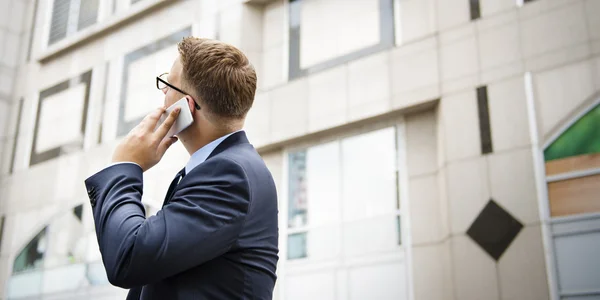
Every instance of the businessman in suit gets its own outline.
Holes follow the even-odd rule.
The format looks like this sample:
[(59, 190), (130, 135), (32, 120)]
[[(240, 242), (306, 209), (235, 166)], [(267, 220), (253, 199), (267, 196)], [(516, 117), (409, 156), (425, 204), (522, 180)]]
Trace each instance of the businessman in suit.
[[(144, 118), (138, 126), (131, 131), (115, 149), (111, 165), (85, 180), (92, 207), (99, 247), (110, 284), (130, 289), (127, 299), (271, 299), (276, 279), (276, 266), (278, 259), (278, 240), (277, 197), (274, 182), (268, 169), (242, 130), (245, 117), (253, 102), (257, 80), (255, 70), (243, 53), (233, 46), (218, 41), (189, 37), (178, 43), (179, 54), (169, 73), (157, 77), (157, 87), (164, 92), (166, 108), (185, 96), (194, 120), (193, 124), (175, 137), (165, 136), (178, 116), (179, 110), (174, 110), (158, 128), (158, 122), (165, 109), (159, 108)], [(167, 149), (179, 139), (191, 156), (188, 163), (175, 177), (168, 190), (162, 208), (156, 215), (146, 218), (142, 203), (143, 173), (158, 163)]]

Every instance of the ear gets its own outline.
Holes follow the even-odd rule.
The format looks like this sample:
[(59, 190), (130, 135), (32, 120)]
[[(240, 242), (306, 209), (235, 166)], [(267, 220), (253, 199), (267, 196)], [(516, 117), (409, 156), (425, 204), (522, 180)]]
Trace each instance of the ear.
[(193, 115), (195, 111), (195, 102), (193, 98), (189, 95), (186, 95), (186, 97), (189, 109), (192, 114)]

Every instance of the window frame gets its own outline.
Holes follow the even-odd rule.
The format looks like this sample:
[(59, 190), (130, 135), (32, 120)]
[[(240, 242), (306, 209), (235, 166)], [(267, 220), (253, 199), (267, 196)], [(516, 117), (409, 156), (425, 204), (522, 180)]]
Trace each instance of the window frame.
[[(556, 240), (561, 236), (576, 235), (589, 230), (589, 225), (583, 226), (578, 222), (594, 220), (600, 218), (600, 212), (593, 212), (562, 216), (552, 216), (549, 189), (551, 183), (580, 178), (600, 174), (600, 168), (591, 168), (587, 170), (580, 170), (550, 175), (546, 175), (546, 168), (545, 151), (572, 126), (590, 112), (600, 105), (600, 93), (595, 93), (581, 107), (585, 107), (565, 117), (561, 126), (549, 134), (548, 138), (540, 140), (538, 147), (534, 147), (534, 165), (537, 189), (539, 193), (538, 202), (540, 209), (540, 217), (543, 224), (542, 228), (543, 246), (546, 257), (545, 261), (547, 266), (546, 273), (549, 280), (549, 291), (552, 299), (558, 299), (567, 295), (560, 287), (560, 277), (558, 257), (555, 246)], [(531, 75), (528, 71), (525, 76), (525, 82), (528, 100), (532, 104), (535, 100), (533, 93), (533, 83)], [(528, 109), (533, 110), (534, 106), (530, 104)], [(535, 117), (529, 123), (535, 123)], [(537, 129), (533, 132), (537, 134)]]
[[(67, 22), (65, 37), (54, 42), (55, 43), (50, 44), (50, 36), (52, 25), (52, 17), (54, 9), (54, 4), (56, 0), (48, 0), (46, 3), (47, 7), (44, 18), (45, 22), (42, 42), (43, 50), (45, 50), (56, 47), (60, 47), (56, 45), (64, 44), (80, 35), (81, 32), (87, 32), (98, 26), (110, 15), (109, 11), (112, 9), (111, 0), (98, 0), (98, 4), (96, 18), (96, 22), (82, 29), (75, 28), (73, 32), (68, 31), (71, 22), (79, 23), (79, 13), (75, 16), (69, 16)], [(69, 0), (71, 6), (74, 1), (86, 1), (84, 0)], [(72, 21), (71, 18), (76, 18), (77, 20)]]
[(300, 21), (296, 27), (292, 27), (291, 20), (300, 17), (293, 14), (292, 9), (293, 5), (301, 6), (303, 0), (286, 0), (286, 14), (287, 18), (286, 22), (288, 39), (287, 43), (288, 67), (288, 79), (289, 81), (325, 70), (392, 48), (396, 45), (398, 20), (396, 14), (399, 6), (397, 0), (378, 0), (380, 13), (379, 17), (380, 29), (380, 38), (378, 43), (373, 45), (364, 47), (358, 50), (317, 63), (302, 69), (301, 62), (301, 40), (300, 36), (302, 25)]
[[(339, 266), (345, 266), (356, 263), (360, 264), (366, 260), (372, 260), (373, 253), (382, 254), (383, 258), (375, 258), (387, 261), (386, 254), (400, 254), (400, 260), (405, 260), (409, 266), (407, 257), (411, 243), (410, 232), (408, 189), (408, 180), (406, 156), (406, 140), (404, 119), (401, 117), (394, 120), (375, 124), (346, 132), (342, 134), (311, 141), (285, 148), (283, 152), (283, 167), (281, 203), (280, 211), (284, 213), (281, 221), (280, 236), (280, 250), (283, 262), (291, 267), (298, 266), (312, 266), (318, 268), (324, 264), (337, 261)], [(340, 263), (340, 259), (319, 259), (311, 258), (310, 253), (306, 253), (305, 257), (288, 259), (289, 249), (289, 236), (293, 234), (308, 233), (316, 228), (322, 228), (322, 225), (312, 225), (309, 220), (306, 225), (293, 228), (288, 228), (289, 214), (289, 156), (293, 153), (332, 142), (340, 143), (339, 151), (342, 151), (341, 144), (343, 140), (390, 127), (394, 127), (396, 154), (396, 194), (399, 204), (399, 208), (376, 216), (363, 217), (347, 222), (343, 220), (342, 209), (338, 212), (340, 216), (339, 220), (331, 223), (328, 227), (338, 226), (342, 235), (344, 230), (342, 225), (349, 224), (381, 217), (391, 217), (400, 218), (400, 240), (393, 249), (350, 256), (346, 258), (346, 263)], [(338, 243), (339, 249), (343, 249), (343, 240), (339, 238)], [(345, 200), (340, 196), (340, 209)]]
[[(125, 117), (125, 112), (128, 99), (128, 88), (130, 69), (129, 71), (130, 65), (143, 58), (149, 55), (152, 55), (162, 50), (175, 45), (182, 39), (192, 34), (192, 26), (186, 26), (186, 27), (176, 30), (165, 36), (159, 38), (151, 42), (141, 46), (123, 55), (123, 62), (122, 66), (115, 67), (122, 69), (118, 75), (120, 78), (117, 89), (119, 90), (118, 99), (119, 107), (117, 115), (116, 136), (118, 138), (124, 136), (138, 124), (143, 118), (143, 116), (132, 120), (127, 120)], [(149, 82), (150, 86), (154, 84), (154, 82)]]
[[(31, 141), (31, 146), (28, 161), (28, 167), (49, 161), (70, 153), (78, 152), (84, 149), (88, 126), (88, 113), (90, 105), (91, 89), (94, 70), (90, 69), (77, 76), (65, 80), (50, 87), (41, 90), (38, 94), (35, 119), (33, 125), (33, 138)], [(42, 151), (37, 151), (37, 142), (41, 124), (40, 125), (43, 103), (46, 99), (54, 95), (70, 89), (80, 84), (85, 84), (83, 103), (82, 114), (82, 118), (80, 126), (80, 130), (81, 135), (79, 140), (70, 141), (70, 144), (60, 145), (53, 148)], [(64, 146), (76, 147), (77, 149), (73, 151), (62, 151)]]
[(543, 145), (541, 151), (542, 162), (544, 166), (544, 181), (546, 192), (546, 209), (551, 222), (561, 222), (561, 220), (565, 220), (581, 218), (585, 218), (592, 215), (600, 215), (600, 212), (592, 212), (581, 214), (561, 216), (552, 216), (550, 197), (550, 184), (565, 181), (600, 175), (600, 169), (599, 167), (577, 170), (550, 175), (546, 174), (545, 170), (547, 161), (545, 159), (545, 151), (574, 125), (589, 113), (596, 109), (600, 109), (600, 94), (597, 94), (593, 97), (595, 100), (588, 104), (586, 107), (570, 117), (568, 121), (563, 124), (559, 129), (550, 136)]

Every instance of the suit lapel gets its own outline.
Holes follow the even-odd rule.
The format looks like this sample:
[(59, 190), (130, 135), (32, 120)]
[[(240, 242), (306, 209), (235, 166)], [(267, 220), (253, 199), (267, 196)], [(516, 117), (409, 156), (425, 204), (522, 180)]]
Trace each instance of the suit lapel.
[[(215, 148), (212, 152), (207, 158), (207, 160), (214, 156), (235, 145), (240, 144), (248, 143), (247, 137), (244, 131), (240, 131), (235, 133), (228, 137)], [(177, 186), (179, 182), (179, 179), (181, 171), (175, 177), (172, 182), (168, 190), (163, 202), (163, 207), (170, 201), (174, 194)], [(182, 171), (186, 170), (184, 168)]]

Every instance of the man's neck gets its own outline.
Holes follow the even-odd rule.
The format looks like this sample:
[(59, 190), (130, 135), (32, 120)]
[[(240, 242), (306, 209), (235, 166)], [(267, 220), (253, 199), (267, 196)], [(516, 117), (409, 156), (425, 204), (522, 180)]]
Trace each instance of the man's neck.
[(217, 139), (233, 132), (238, 131), (238, 129), (234, 129), (230, 130), (226, 130), (207, 132), (186, 132), (184, 135), (180, 136), (180, 140), (190, 155), (194, 154), (195, 152)]

